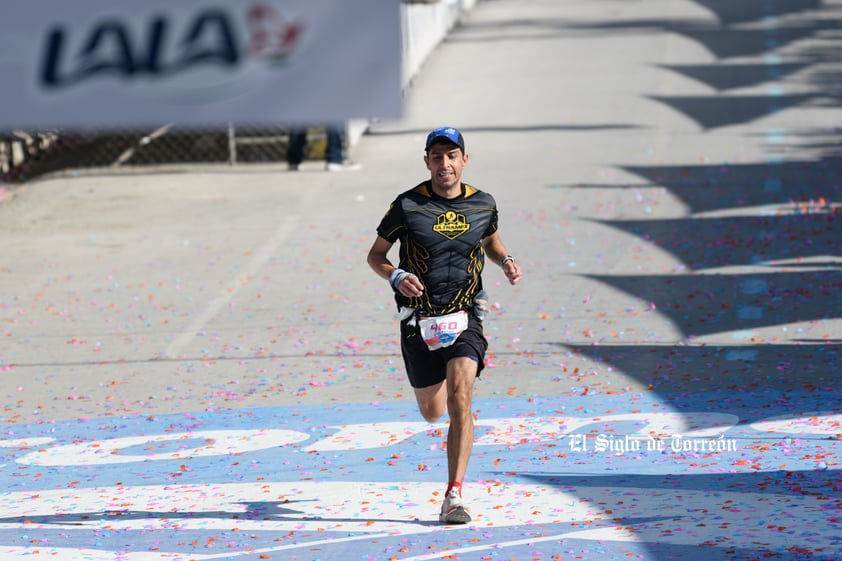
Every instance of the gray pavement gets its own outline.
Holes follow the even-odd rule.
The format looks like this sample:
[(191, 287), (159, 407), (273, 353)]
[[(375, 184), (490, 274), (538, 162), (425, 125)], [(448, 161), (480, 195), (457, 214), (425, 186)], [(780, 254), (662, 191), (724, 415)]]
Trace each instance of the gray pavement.
[(800, 383), (838, 389), (842, 320), (840, 293), (842, 80), (838, 60), (840, 2), (794, 2), (774, 19), (755, 19), (724, 1), (482, 1), (432, 55), (408, 91), (404, 119), (374, 124), (350, 154), (365, 166), (357, 173), (327, 174), (317, 161), (292, 174), (282, 165), (76, 172), (31, 183), (0, 207), (0, 327), (0, 364), (6, 423), (268, 405), (411, 400), (401, 367), (389, 288), (364, 265), (375, 226), (395, 195), (425, 177), (421, 148), (426, 131), (447, 123), (463, 130), (471, 158), (464, 179), (496, 196), (501, 212), (501, 236), (525, 269), (524, 283), (510, 288), (495, 266), (485, 276), (497, 309), (486, 327), (491, 343), (490, 367), (476, 388), (478, 397), (559, 395), (584, 392), (669, 391), (760, 384), (778, 388)]

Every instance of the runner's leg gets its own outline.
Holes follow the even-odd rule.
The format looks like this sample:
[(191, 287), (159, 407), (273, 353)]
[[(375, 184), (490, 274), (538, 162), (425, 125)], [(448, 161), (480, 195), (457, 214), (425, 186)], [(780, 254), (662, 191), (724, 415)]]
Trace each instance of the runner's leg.
[(425, 420), (431, 423), (438, 421), (445, 412), (446, 408), (447, 388), (444, 381), (434, 385), (422, 388), (414, 388), (416, 399), (421, 413)]
[(449, 361), (447, 367), (447, 408), (450, 419), (447, 444), (449, 482), (462, 482), (466, 472), (474, 441), (474, 426), (472, 408), (472, 395), (474, 382), (477, 374), (477, 362), (468, 357), (456, 357)]

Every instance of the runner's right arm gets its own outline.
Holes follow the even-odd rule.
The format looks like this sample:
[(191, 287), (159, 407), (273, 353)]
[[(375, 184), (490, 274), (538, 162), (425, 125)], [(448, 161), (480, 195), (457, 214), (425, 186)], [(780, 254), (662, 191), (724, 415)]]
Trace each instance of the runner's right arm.
[[(388, 252), (394, 244), (379, 235), (369, 251), (367, 261), (372, 270), (382, 278), (386, 280), (391, 280), (391, 276), (397, 269), (388, 258)], [(407, 297), (417, 297), (423, 294), (424, 286), (416, 276), (409, 274), (398, 285), (397, 290), (403, 295)]]

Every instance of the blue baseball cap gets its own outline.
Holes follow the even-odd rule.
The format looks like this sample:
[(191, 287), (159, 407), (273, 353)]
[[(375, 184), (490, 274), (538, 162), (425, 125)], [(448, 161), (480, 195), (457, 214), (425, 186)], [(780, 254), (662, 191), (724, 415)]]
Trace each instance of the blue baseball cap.
[(436, 129), (429, 133), (426, 140), (425, 151), (429, 151), (430, 146), (436, 141), (440, 139), (444, 139), (457, 145), (461, 149), (464, 154), (465, 150), (465, 145), (463, 137), (460, 131), (452, 127), (442, 127)]

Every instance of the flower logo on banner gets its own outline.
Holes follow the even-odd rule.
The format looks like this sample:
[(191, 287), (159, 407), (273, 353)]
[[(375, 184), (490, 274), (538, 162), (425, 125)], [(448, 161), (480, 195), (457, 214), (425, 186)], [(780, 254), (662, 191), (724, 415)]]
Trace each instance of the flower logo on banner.
[(272, 6), (264, 4), (257, 4), (249, 8), (247, 15), (247, 23), (251, 36), (249, 44), (249, 55), (264, 58), (275, 64), (284, 64), (300, 43), (305, 26), (299, 22), (288, 22), (281, 13)]

